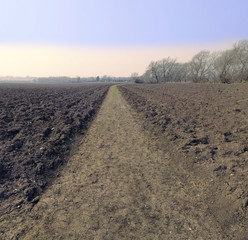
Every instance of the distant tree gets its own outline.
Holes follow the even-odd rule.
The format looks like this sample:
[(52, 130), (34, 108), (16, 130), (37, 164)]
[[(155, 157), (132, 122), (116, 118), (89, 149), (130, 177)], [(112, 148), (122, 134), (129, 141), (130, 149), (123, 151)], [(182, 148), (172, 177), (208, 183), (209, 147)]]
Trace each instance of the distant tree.
[(175, 73), (176, 67), (176, 59), (171, 59), (169, 56), (168, 58), (160, 60), (158, 63), (158, 67), (161, 72), (159, 75), (162, 76), (162, 82), (170, 82), (172, 81), (172, 77)]
[(186, 82), (188, 80), (189, 70), (189, 64), (187, 63), (175, 63), (174, 69), (173, 71), (173, 75), (172, 73), (170, 78), (172, 83), (173, 82)]
[(161, 82), (162, 79), (161, 74), (159, 63), (157, 62), (152, 61), (148, 67), (148, 71), (151, 82), (155, 82), (154, 81), (157, 83)]
[(161, 60), (157, 62), (151, 62), (146, 71), (140, 78), (145, 82), (156, 83), (177, 82), (184, 82), (187, 80), (188, 72), (188, 65), (187, 63), (181, 64), (183, 63), (178, 63), (177, 64), (176, 59), (167, 58)]
[(215, 55), (212, 54), (208, 51), (202, 51), (200, 52), (194, 56), (189, 64), (189, 74), (190, 80), (197, 83), (198, 82), (205, 82), (211, 80), (209, 79), (214, 79), (215, 75), (214, 69)]
[(158, 61), (152, 61), (147, 68), (145, 73), (139, 77), (145, 82), (154, 83), (177, 82), (184, 82), (188, 81), (198, 83), (209, 82), (213, 82), (218, 81), (222, 83), (243, 82), (248, 82), (248, 40), (243, 40), (234, 44), (233, 48), (222, 52), (216, 52), (202, 51), (198, 53), (194, 56), (190, 62), (182, 63), (177, 63), (175, 59), (171, 59), (170, 57), (162, 59)]
[(135, 72), (131, 74), (131, 79), (132, 77), (133, 81), (140, 76), (139, 75), (137, 72)]
[(136, 73), (132, 73), (131, 76), (131, 78), (134, 83), (144, 83), (144, 82), (141, 77), (140, 77), (138, 73), (134, 72)]
[(96, 78), (96, 82), (99, 82), (100, 81), (100, 77), (98, 75)]
[(247, 82), (248, 80), (248, 40), (244, 40), (240, 41), (234, 45), (234, 50), (233, 48), (235, 58), (234, 63), (235, 65), (236, 63), (236, 69), (238, 73), (236, 77), (237, 77), (236, 81), (243, 81)]
[(220, 53), (215, 62), (215, 68), (217, 79), (218, 80), (222, 83), (229, 83), (233, 82), (234, 78), (234, 70), (235, 55), (233, 50), (227, 50)]

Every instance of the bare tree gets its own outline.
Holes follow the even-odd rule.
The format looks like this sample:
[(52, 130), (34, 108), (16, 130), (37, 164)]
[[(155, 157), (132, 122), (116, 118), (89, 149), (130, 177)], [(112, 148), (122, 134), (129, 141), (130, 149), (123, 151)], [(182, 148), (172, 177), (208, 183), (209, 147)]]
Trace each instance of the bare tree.
[(189, 64), (190, 78), (193, 82), (205, 82), (211, 80), (209, 79), (214, 79), (215, 76), (214, 71), (214, 67), (215, 55), (210, 53), (209, 51), (202, 51), (200, 52), (194, 56)]
[(189, 70), (189, 64), (187, 63), (176, 63), (174, 67), (173, 74), (171, 74), (171, 81), (174, 82), (186, 82), (188, 80)]
[(222, 83), (229, 83), (233, 82), (235, 71), (234, 65), (235, 59), (235, 55), (233, 50), (225, 50), (227, 51), (220, 52), (218, 57), (215, 62), (215, 69), (217, 77), (218, 80)]
[(237, 77), (239, 78), (235, 80), (242, 81), (248, 81), (248, 40), (242, 40), (235, 44), (234, 47), (233, 52), (234, 50), (235, 59), (234, 64), (236, 64), (236, 68), (238, 72)]
[(157, 83), (168, 82), (187, 82), (185, 81), (200, 82), (219, 81), (222, 83), (230, 83), (234, 82), (243, 81), (248, 82), (248, 40), (243, 40), (238, 42), (234, 45), (232, 49), (221, 52), (216, 52), (202, 51), (195, 55), (190, 62), (184, 63), (177, 63), (176, 60), (169, 57), (155, 62), (151, 62), (146, 71), (140, 78), (145, 82), (153, 82)]
[(152, 61), (148, 67), (148, 73), (150, 73), (150, 77), (153, 82), (155, 79), (156, 84), (157, 83), (161, 82), (162, 78), (161, 80), (161, 73), (159, 63), (157, 62)]
[(131, 74), (131, 79), (132, 79), (134, 83), (143, 83), (144, 82), (141, 78), (137, 72)]
[(176, 65), (176, 59), (171, 59), (169, 56), (168, 58), (160, 60), (158, 63), (160, 71), (161, 71), (161, 74), (159, 75), (162, 75), (163, 82), (168, 82), (172, 81), (172, 77), (174, 73)]

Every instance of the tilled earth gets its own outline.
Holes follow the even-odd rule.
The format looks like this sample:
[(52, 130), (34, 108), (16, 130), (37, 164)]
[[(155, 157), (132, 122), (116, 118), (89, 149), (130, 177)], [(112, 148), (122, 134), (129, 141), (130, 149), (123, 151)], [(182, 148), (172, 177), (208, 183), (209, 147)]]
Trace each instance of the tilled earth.
[(2, 84), (0, 87), (0, 143), (0, 194), (1, 214), (6, 213), (16, 208), (22, 208), (31, 207), (39, 201), (40, 195), (43, 191), (57, 174), (57, 169), (65, 163), (70, 151), (73, 141), (77, 135), (81, 134), (86, 130), (88, 123), (94, 116), (102, 102), (110, 86), (104, 85), (15, 85)]
[(200, 177), (193, 175), (179, 163), (183, 160), (180, 155), (172, 156), (156, 147), (155, 140), (144, 130), (137, 117), (123, 98), (115, 86), (112, 86), (97, 116), (79, 146), (66, 165), (62, 170), (60, 175), (41, 197), (40, 201), (30, 210), (22, 211), (14, 211), (0, 217), (0, 226), (2, 230), (0, 237), (4, 239), (23, 239), (27, 240), (40, 239), (105, 239), (109, 240), (122, 239), (147, 239), (151, 240), (158, 239), (206, 239), (213, 240), (232, 239), (221, 228), (213, 215), (208, 212), (208, 206), (205, 200), (207, 194), (205, 187), (211, 184)]
[(204, 183), (200, 186), (206, 191), (206, 196), (202, 200), (206, 207), (206, 215), (212, 215), (222, 230), (223, 238), (232, 239), (247, 239), (248, 233), (248, 114), (248, 84), (233, 84), (229, 85), (217, 84), (166, 84), (164, 85), (124, 85), (119, 87), (125, 98), (135, 111), (139, 113), (140, 118), (146, 119), (143, 123), (144, 128), (152, 132), (157, 141), (157, 145), (166, 152), (174, 159), (180, 159), (179, 163), (183, 168), (191, 172), (192, 176), (200, 178)]
[[(71, 155), (67, 163), (61, 168), (52, 184), (39, 196), (39, 200), (31, 200), (30, 208), (25, 208), (23, 204), (7, 210), (1, 204), (0, 225), (0, 239), (104, 239), (108, 240), (123, 239), (190, 239), (217, 240), (230, 239), (247, 240), (247, 151), (247, 125), (248, 87), (244, 84), (230, 85), (204, 84), (167, 84), (165, 85), (124, 85), (117, 87), (122, 91), (121, 95), (116, 86), (111, 87), (94, 121)], [(73, 109), (76, 112), (82, 103)]]

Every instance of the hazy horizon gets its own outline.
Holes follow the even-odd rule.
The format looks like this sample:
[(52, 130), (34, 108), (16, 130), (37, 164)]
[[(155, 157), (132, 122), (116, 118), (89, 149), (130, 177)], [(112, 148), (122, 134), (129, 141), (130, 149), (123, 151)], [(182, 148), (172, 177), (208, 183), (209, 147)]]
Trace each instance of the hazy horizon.
[(148, 0), (125, 1), (101, 0), (82, 1), (78, 0), (34, 0), (12, 1), (2, 0), (2, 12), (0, 16), (0, 76), (18, 76), (23, 77), (28, 75), (36, 77), (59, 76), (82, 76), (82, 77), (107, 75), (114, 76), (130, 76), (134, 71), (143, 74), (150, 62), (169, 57), (176, 58), (180, 62), (187, 62), (197, 53), (202, 50), (218, 51), (230, 48), (237, 41), (248, 38), (248, 28), (247, 13), (248, 2), (244, 0), (215, 1), (195, 0), (182, 0), (172, 1), (156, 0), (152, 1)]
[(120, 48), (114, 47), (81, 47), (59, 46), (37, 46), (33, 45), (19, 46), (14, 45), (10, 46), (0, 46), (0, 64), (1, 68), (0, 77), (9, 76), (14, 76), (23, 77), (30, 76), (35, 77), (66, 76), (73, 77), (78, 76), (82, 77), (101, 76), (105, 75), (117, 77), (129, 77), (134, 71), (142, 75), (151, 61), (155, 61), (167, 57), (176, 58), (178, 62), (187, 62), (197, 53), (202, 50), (217, 51), (225, 50), (232, 47), (234, 42), (226, 43), (222, 43), (224, 44), (191, 46), (151, 47), (124, 47)]

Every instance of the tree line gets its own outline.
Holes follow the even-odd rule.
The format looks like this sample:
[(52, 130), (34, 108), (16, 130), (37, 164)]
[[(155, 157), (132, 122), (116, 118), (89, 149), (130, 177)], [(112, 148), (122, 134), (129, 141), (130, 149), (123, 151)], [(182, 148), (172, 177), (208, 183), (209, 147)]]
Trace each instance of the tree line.
[(248, 82), (248, 40), (243, 40), (234, 44), (232, 48), (224, 51), (216, 52), (205, 51), (201, 51), (194, 56), (189, 62), (184, 63), (180, 63), (175, 59), (169, 57), (158, 61), (152, 61), (147, 68), (146, 72), (142, 76), (138, 76), (136, 73), (132, 74), (132, 77), (136, 83), (155, 83), (178, 82), (193, 82), (197, 83), (212, 82), (228, 83), (241, 82)]
[(110, 83), (127, 82), (131, 82), (133, 78), (129, 77), (116, 77), (104, 75), (105, 76), (99, 77), (101, 76), (93, 77), (68, 77), (64, 76), (56, 77), (47, 77), (37, 78), (33, 79), (32, 83), (49, 84), (62, 84), (81, 83)]

